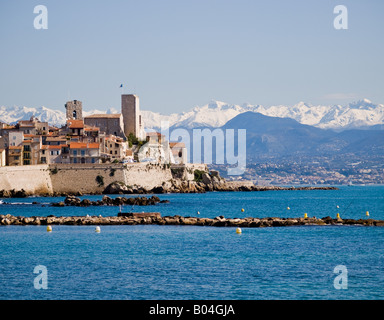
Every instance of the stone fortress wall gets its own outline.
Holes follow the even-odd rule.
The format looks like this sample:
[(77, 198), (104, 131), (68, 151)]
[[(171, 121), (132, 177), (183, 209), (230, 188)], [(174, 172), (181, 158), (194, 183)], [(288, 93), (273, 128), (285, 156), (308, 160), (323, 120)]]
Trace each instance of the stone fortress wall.
[[(162, 185), (163, 183), (168, 182), (172, 179), (172, 174), (171, 167), (166, 164), (136, 163), (132, 164), (60, 164), (0, 167), (0, 190), (8, 191), (13, 190), (24, 190), (28, 194), (74, 193), (101, 193), (109, 183), (118, 181), (130, 186), (142, 187), (148, 190)], [(191, 181), (194, 179), (193, 172), (196, 168), (203, 170), (207, 170), (206, 165), (200, 165), (186, 164), (183, 179)]]

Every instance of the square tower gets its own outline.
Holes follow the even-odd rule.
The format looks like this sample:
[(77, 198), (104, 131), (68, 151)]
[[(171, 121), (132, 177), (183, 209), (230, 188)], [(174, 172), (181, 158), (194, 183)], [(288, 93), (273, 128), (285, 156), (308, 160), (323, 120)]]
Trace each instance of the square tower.
[(82, 113), (82, 103), (81, 101), (73, 100), (74, 101), (69, 101), (65, 104), (66, 112), (66, 119), (69, 120), (83, 120)]
[(121, 111), (123, 118), (124, 128), (124, 132), (127, 137), (132, 132), (136, 137), (140, 137), (141, 133), (140, 131), (141, 127), (139, 103), (139, 97), (133, 94), (123, 94), (122, 97)]

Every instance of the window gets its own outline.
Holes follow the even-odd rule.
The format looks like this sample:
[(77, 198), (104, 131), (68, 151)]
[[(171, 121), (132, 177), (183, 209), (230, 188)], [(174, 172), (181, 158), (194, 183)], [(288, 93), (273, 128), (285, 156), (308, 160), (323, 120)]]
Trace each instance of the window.
[(95, 158), (91, 158), (91, 162), (94, 163), (95, 163)]
[(74, 158), (73, 161), (73, 163), (77, 163), (77, 158)]
[(81, 150), (81, 156), (85, 156), (85, 150)]
[(41, 163), (46, 163), (46, 157), (41, 157)]
[[(77, 150), (73, 150), (73, 155), (76, 156), (77, 156)], [(76, 163), (76, 162), (75, 161), (75, 163)]]
[(76, 119), (77, 119), (77, 112), (75, 109), (73, 112), (73, 118)]
[(115, 150), (115, 155), (117, 155), (117, 150)]

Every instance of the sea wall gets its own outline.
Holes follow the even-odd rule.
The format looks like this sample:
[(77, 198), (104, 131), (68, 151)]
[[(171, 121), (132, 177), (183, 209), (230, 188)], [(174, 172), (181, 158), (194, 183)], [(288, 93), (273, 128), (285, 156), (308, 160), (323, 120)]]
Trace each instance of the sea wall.
[(160, 186), (165, 181), (172, 179), (172, 175), (168, 166), (161, 164), (160, 165), (147, 163), (135, 163), (133, 164), (91, 164), (65, 164), (51, 165), (51, 178), (53, 190), (57, 193), (73, 193), (77, 192), (86, 193), (102, 193), (105, 187), (113, 182), (118, 181), (130, 186), (135, 186), (150, 189)]
[[(27, 195), (35, 194), (70, 193), (102, 193), (107, 186), (112, 183), (117, 181), (129, 186), (133, 186), (150, 190), (157, 187), (172, 180), (173, 176), (169, 165), (163, 164), (139, 163), (133, 163), (131, 164), (60, 164), (0, 167), (0, 190), (7, 192), (13, 190), (24, 190)], [(193, 174), (184, 174), (184, 179), (193, 178)], [(192, 165), (188, 170), (188, 172), (194, 169)]]
[(8, 191), (15, 190), (23, 190), (29, 194), (48, 194), (53, 192), (53, 188), (51, 178), (49, 167), (48, 165), (35, 165), (31, 166), (14, 166), (0, 167), (0, 190)]

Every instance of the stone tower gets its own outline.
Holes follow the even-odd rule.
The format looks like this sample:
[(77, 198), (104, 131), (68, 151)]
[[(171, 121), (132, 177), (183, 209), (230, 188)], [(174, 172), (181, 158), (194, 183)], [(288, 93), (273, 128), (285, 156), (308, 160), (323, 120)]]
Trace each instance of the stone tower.
[(69, 120), (83, 120), (82, 111), (82, 102), (77, 100), (72, 100), (74, 101), (69, 101), (65, 104), (66, 112), (66, 119)]
[(135, 95), (131, 94), (123, 94), (122, 97), (121, 111), (123, 118), (124, 128), (124, 132), (127, 137), (132, 132), (136, 137), (141, 138), (141, 119), (139, 105), (139, 97)]

